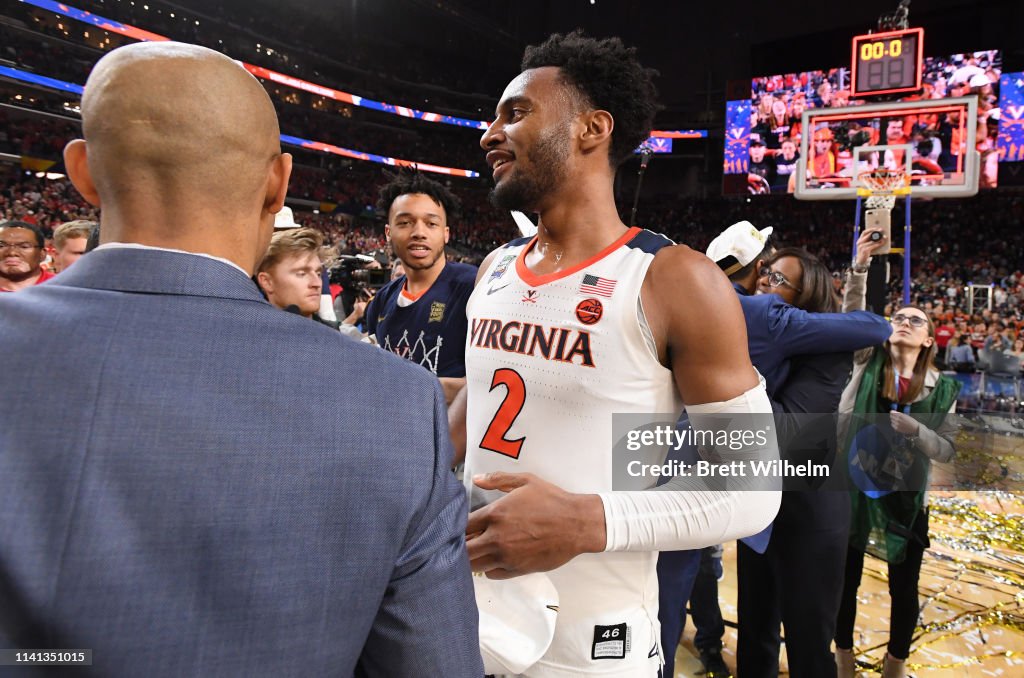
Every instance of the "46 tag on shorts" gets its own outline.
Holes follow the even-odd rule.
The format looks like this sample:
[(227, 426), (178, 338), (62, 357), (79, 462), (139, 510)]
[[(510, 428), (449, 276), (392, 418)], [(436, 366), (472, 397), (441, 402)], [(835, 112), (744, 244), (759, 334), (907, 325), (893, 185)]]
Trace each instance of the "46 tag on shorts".
[(624, 659), (629, 648), (629, 631), (626, 623), (605, 626), (595, 624), (591, 658), (595, 660), (600, 659)]

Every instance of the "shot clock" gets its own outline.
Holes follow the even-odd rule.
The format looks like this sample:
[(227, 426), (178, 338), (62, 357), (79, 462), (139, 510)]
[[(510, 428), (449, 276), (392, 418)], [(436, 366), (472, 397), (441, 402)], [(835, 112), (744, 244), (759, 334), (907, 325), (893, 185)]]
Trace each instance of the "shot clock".
[(923, 42), (924, 32), (922, 27), (895, 31), (862, 35), (854, 38), (852, 45), (852, 72), (852, 97), (911, 92), (921, 89)]

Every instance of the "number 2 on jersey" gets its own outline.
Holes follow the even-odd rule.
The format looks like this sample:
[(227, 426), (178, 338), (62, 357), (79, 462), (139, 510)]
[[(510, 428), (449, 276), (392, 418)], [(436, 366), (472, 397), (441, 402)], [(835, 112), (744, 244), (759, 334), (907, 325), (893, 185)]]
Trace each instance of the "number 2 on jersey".
[(518, 459), (525, 438), (510, 440), (504, 438), (521, 411), (525, 402), (526, 393), (524, 380), (515, 370), (507, 368), (499, 368), (493, 374), (490, 392), (500, 385), (506, 386), (507, 391), (506, 395), (499, 407), (481, 440), (480, 447), (512, 458)]

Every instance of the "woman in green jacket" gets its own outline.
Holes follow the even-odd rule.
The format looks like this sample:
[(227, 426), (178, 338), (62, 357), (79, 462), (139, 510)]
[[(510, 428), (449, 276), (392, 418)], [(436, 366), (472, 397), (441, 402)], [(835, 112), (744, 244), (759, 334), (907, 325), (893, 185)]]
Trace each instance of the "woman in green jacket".
[[(918, 478), (918, 488), (891, 492), (854, 490), (851, 530), (844, 585), (835, 638), (838, 678), (854, 677), (855, 665), (852, 651), (858, 590), (865, 552), (887, 560), (891, 602), (890, 637), (883, 667), (883, 678), (905, 677), (905, 663), (919, 615), (918, 582), (923, 553), (929, 545), (925, 486), (930, 461), (949, 462), (954, 458), (952, 439), (956, 429), (946, 416), (954, 411), (960, 383), (940, 374), (934, 365), (936, 349), (933, 323), (921, 309), (907, 305), (892, 315), (893, 334), (884, 345), (857, 353), (853, 374), (841, 401), (839, 438), (849, 451), (858, 431), (873, 423), (888, 424), (896, 435), (887, 463), (904, 465), (898, 476)], [(865, 285), (866, 266), (861, 262), (851, 272), (848, 285)]]

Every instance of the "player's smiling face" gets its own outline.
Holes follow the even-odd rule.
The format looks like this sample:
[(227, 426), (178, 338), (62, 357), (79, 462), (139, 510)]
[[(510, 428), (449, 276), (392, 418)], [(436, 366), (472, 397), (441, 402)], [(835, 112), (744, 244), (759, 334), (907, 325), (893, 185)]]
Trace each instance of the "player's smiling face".
[(565, 180), (570, 153), (570, 134), (574, 116), (567, 86), (560, 81), (559, 68), (543, 67), (525, 71), (511, 81), (505, 90), (497, 107), (495, 120), (481, 138), (481, 146), (487, 151), (486, 160), (491, 167), (495, 186), (491, 199), (499, 207), (524, 211), (540, 211), (543, 200)]
[(450, 236), (444, 207), (425, 194), (417, 193), (402, 195), (395, 199), (391, 206), (385, 232), (393, 247), (395, 254), (407, 270), (424, 270), (432, 268), (443, 258), (445, 246)]

